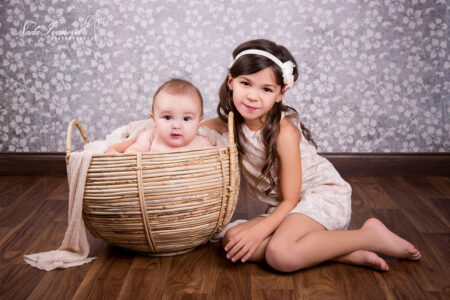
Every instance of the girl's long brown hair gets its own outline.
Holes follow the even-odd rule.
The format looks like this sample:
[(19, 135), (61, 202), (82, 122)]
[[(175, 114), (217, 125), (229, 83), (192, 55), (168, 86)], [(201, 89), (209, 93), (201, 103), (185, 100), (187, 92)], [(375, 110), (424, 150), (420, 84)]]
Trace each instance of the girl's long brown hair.
[[(283, 104), (282, 101), (275, 104), (267, 114), (267, 118), (262, 130), (262, 141), (265, 148), (265, 163), (261, 171), (261, 175), (260, 180), (266, 178), (269, 182), (269, 187), (264, 193), (269, 194), (278, 183), (280, 169), (277, 151), (277, 139), (280, 129), (280, 124), (282, 113), (287, 112), (298, 115), (297, 111), (293, 108)], [(217, 113), (220, 119), (226, 123), (229, 111), (233, 111), (235, 118), (235, 140), (241, 159), (245, 151), (244, 143), (245, 139), (242, 128), (244, 120), (237, 110), (233, 103), (232, 92), (228, 86), (228, 78), (226, 78), (221, 86), (219, 90), (219, 103), (217, 109)], [(271, 60), (263, 56), (257, 55), (243, 55), (235, 62), (229, 70), (230, 77), (235, 78), (241, 75), (253, 74), (271, 66), (279, 86), (284, 87), (281, 69)], [(284, 47), (268, 40), (258, 39), (246, 42), (238, 46), (232, 53), (234, 58), (241, 52), (247, 49), (258, 49), (266, 51), (272, 54), (278, 58), (283, 62), (290, 61), (297, 65), (295, 60), (289, 51)], [(312, 138), (310, 131), (300, 122), (302, 135), (317, 148), (316, 144)], [(294, 80), (298, 79), (298, 71), (296, 66), (294, 69)]]

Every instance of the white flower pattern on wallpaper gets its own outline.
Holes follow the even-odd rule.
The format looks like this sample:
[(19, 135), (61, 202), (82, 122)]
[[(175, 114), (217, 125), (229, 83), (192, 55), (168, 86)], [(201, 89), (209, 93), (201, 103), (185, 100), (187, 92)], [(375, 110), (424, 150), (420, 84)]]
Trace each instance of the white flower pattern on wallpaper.
[(160, 84), (171, 77), (182, 77), (195, 83), (202, 91), (205, 101), (204, 110), (207, 118), (214, 117), (218, 99), (217, 92), (232, 61), (231, 53), (235, 46), (248, 39), (267, 38), (286, 46), (296, 58), (300, 73), (299, 79), (284, 100), (299, 111), (302, 120), (312, 131), (321, 152), (449, 152), (450, 54), (448, 50), (449, 22), (449, 6), (445, 0), (338, 0), (246, 1), (163, 1), (151, 0), (129, 1), (43, 0), (38, 2), (9, 0), (0, 3), (0, 102), (0, 152), (36, 151), (41, 152), (65, 151), (66, 128), (70, 119), (78, 119), (84, 126), (91, 141), (102, 138), (112, 130), (131, 121), (148, 117), (152, 96)]

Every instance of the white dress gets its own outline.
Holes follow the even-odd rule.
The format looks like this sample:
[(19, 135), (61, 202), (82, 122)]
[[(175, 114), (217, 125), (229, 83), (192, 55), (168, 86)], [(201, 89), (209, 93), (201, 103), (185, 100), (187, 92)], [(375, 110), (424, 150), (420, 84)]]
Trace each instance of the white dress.
[[(328, 230), (342, 230), (347, 229), (350, 221), (351, 213), (351, 186), (345, 181), (342, 178), (329, 161), (318, 155), (315, 147), (306, 140), (302, 134), (300, 145), (302, 168), (302, 176), (300, 201), (290, 213), (300, 213), (312, 218), (322, 225)], [(247, 194), (239, 197), (252, 197), (269, 206), (266, 212), (270, 214), (279, 204), (281, 200), (279, 188), (277, 186), (268, 196), (264, 192), (269, 186), (268, 181), (262, 180), (257, 184), (264, 162), (264, 147), (262, 141), (261, 130), (256, 132), (252, 131), (243, 123), (243, 132), (247, 140), (244, 145), (246, 152), (242, 159), (242, 164), (243, 168), (242, 172), (243, 178), (247, 185)], [(204, 129), (199, 132), (212, 140), (218, 141), (218, 135), (215, 131)], [(300, 129), (300, 123), (295, 115), (282, 115), (285, 117)]]

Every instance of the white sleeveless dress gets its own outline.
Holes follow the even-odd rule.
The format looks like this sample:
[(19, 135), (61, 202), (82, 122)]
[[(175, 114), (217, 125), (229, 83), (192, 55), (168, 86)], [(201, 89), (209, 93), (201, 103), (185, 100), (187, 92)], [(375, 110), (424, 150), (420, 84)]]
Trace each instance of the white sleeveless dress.
[[(329, 161), (318, 155), (315, 147), (302, 135), (300, 145), (302, 168), (302, 176), (300, 201), (290, 213), (301, 213), (315, 220), (328, 230), (343, 230), (348, 228), (351, 215), (351, 186), (345, 182)], [(279, 204), (281, 200), (281, 194), (277, 186), (268, 196), (264, 192), (269, 186), (268, 181), (262, 180), (257, 184), (264, 162), (264, 150), (261, 131), (251, 131), (244, 123), (243, 132), (246, 138), (245, 147), (246, 152), (242, 159), (242, 171), (243, 179), (247, 185), (246, 194), (238, 196), (243, 197), (253, 198), (269, 206), (266, 211), (269, 215)], [(225, 135), (220, 136), (217, 132), (206, 128), (201, 128), (199, 134), (203, 135), (214, 144), (225, 144)], [(300, 129), (300, 124), (295, 114), (284, 116)], [(228, 229), (237, 224), (231, 224)]]

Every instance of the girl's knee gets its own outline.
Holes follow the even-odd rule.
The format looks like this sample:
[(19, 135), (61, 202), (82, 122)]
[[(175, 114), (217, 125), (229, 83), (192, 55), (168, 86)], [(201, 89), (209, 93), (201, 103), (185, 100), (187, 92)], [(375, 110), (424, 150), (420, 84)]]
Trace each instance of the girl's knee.
[(266, 262), (274, 269), (281, 272), (291, 272), (296, 270), (292, 265), (291, 255), (292, 256), (294, 251), (290, 251), (291, 247), (288, 245), (276, 242), (270, 241), (266, 248), (265, 255)]

